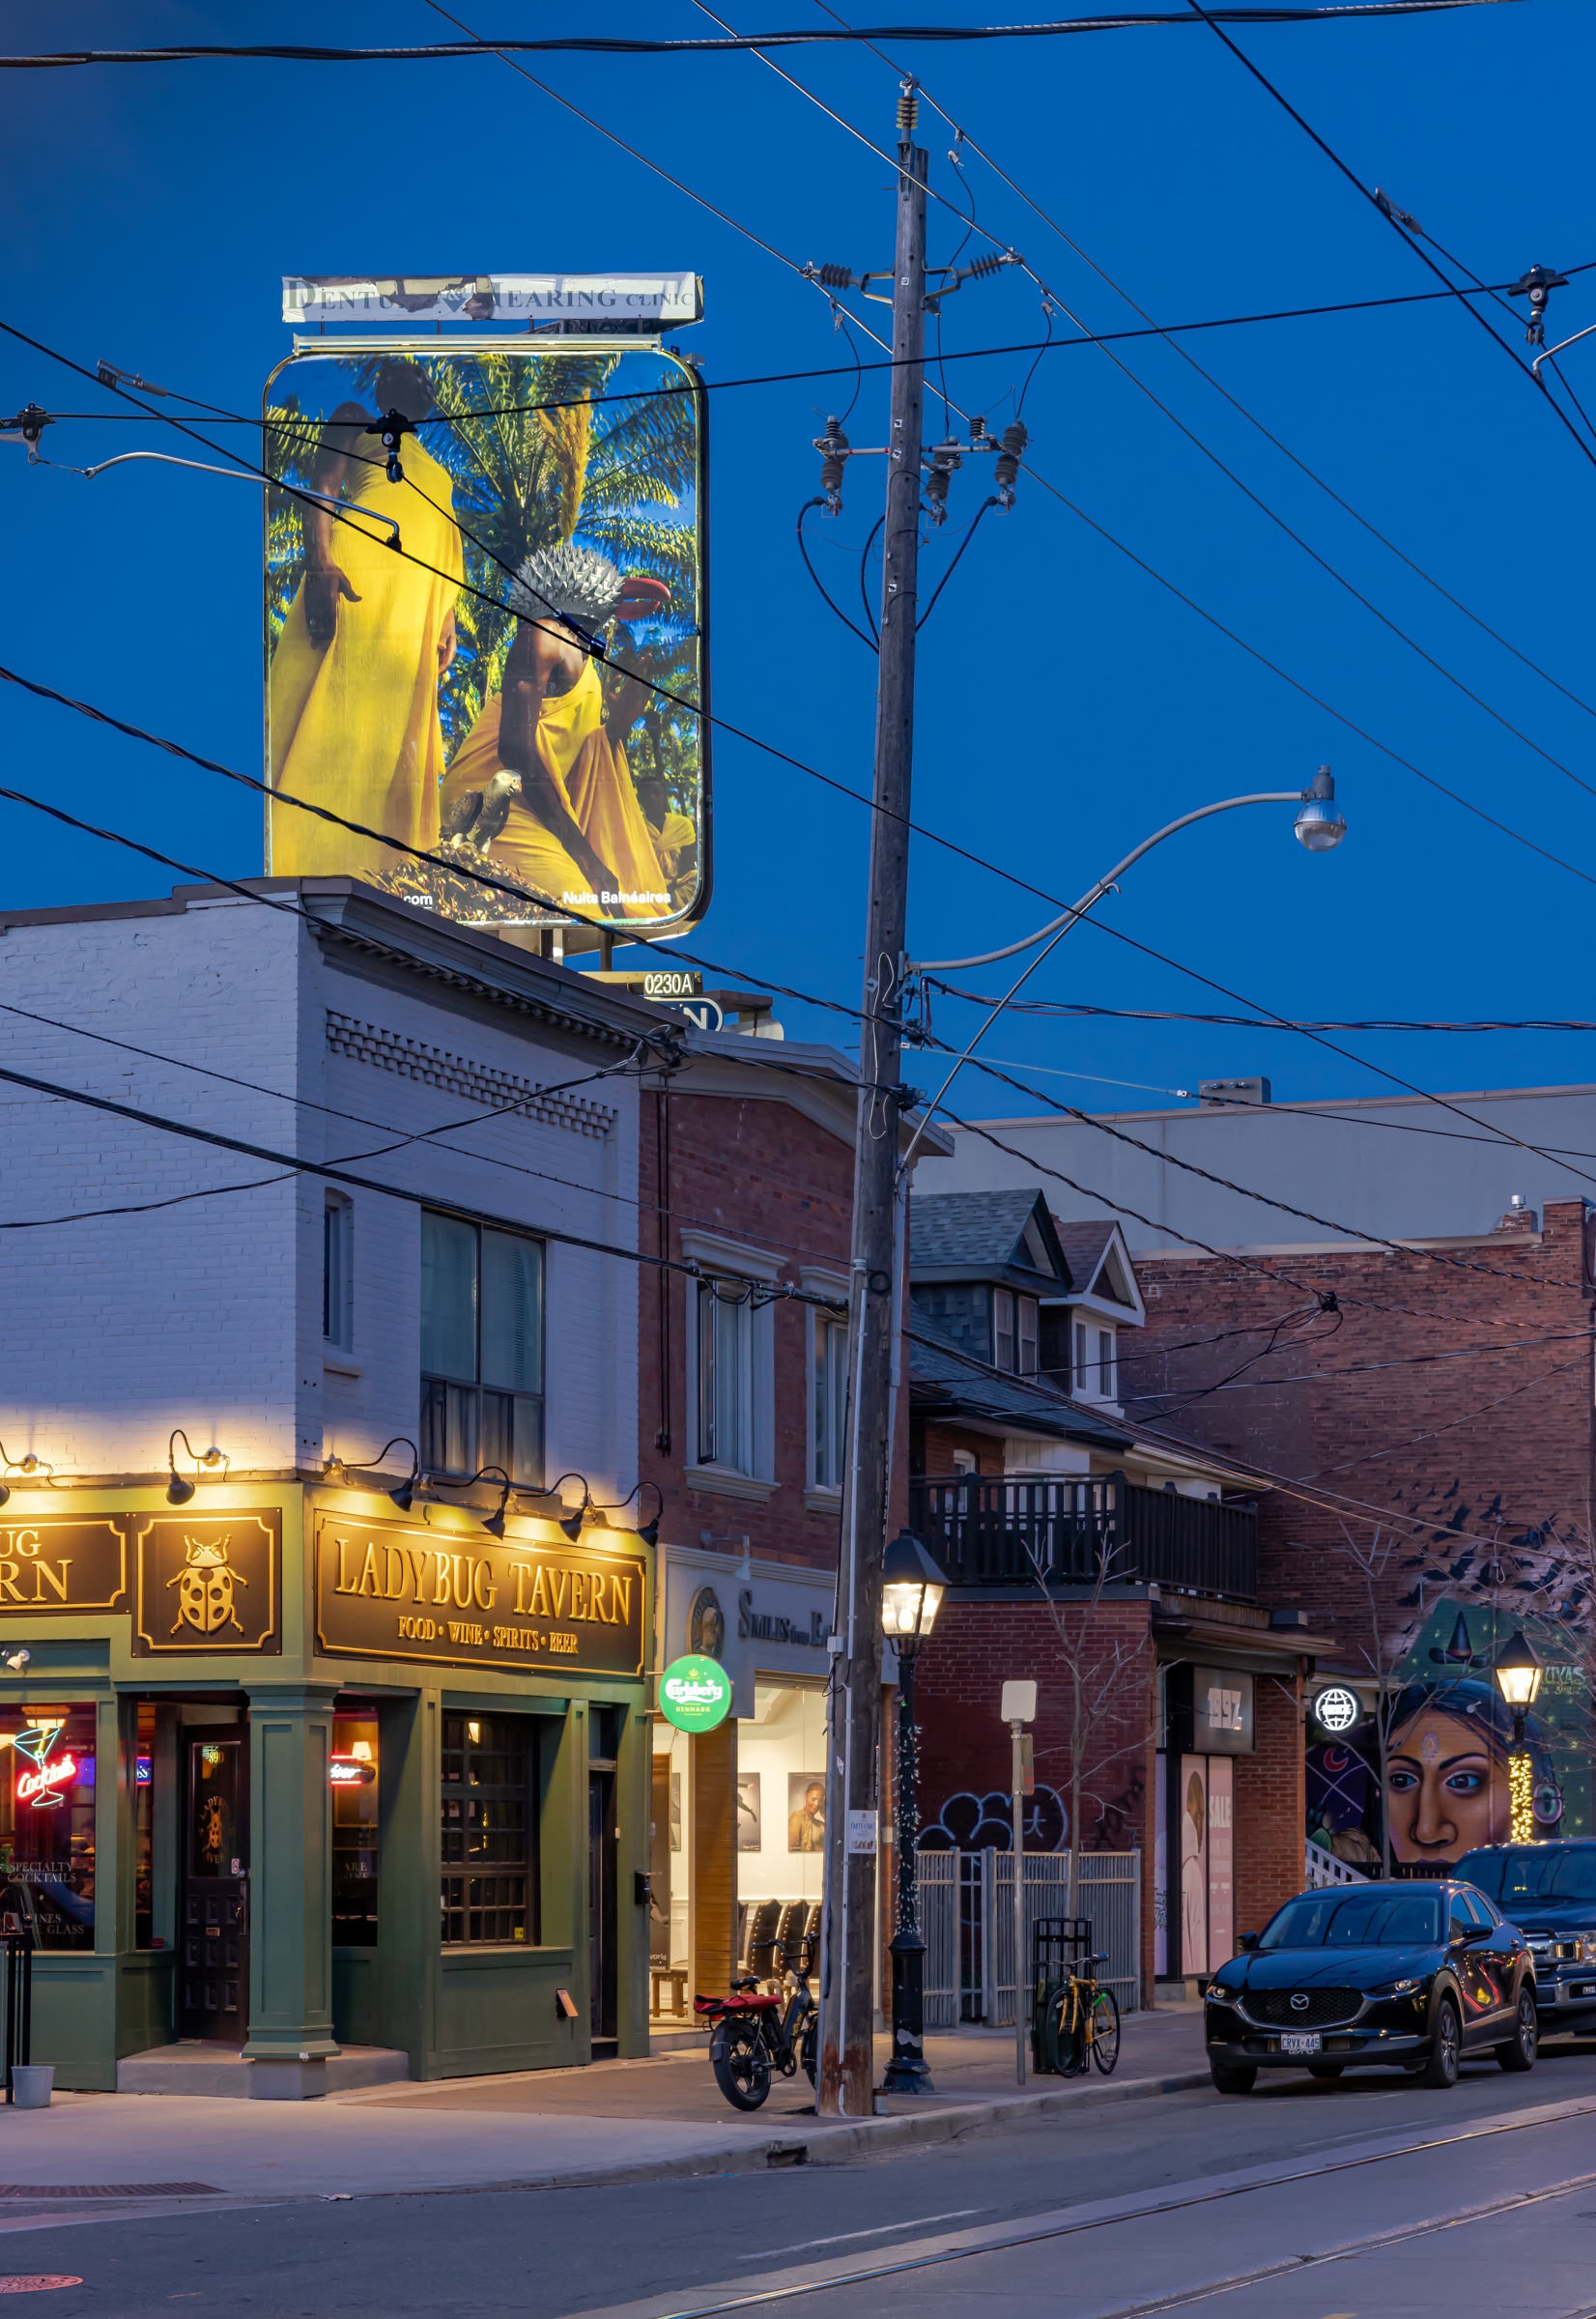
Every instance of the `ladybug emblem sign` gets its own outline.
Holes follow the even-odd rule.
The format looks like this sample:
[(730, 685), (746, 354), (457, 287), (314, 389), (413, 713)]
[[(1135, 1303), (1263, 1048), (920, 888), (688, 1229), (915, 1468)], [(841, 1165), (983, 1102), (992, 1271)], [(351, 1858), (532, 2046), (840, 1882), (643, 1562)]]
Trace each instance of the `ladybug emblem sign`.
[(166, 1583), (179, 1588), (179, 1616), (171, 1630), (175, 1635), (185, 1623), (209, 1636), (230, 1623), (242, 1633), (242, 1625), (236, 1613), (235, 1587), (249, 1584), (246, 1578), (228, 1564), (229, 1536), (210, 1543), (185, 1537), (186, 1565)]

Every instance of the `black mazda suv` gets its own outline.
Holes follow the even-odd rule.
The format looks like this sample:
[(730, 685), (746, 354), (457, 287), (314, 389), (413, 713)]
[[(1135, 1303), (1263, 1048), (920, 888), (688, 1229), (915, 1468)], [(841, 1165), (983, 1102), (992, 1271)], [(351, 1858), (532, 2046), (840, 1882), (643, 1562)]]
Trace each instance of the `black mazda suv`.
[(1529, 1947), (1488, 1899), (1465, 1884), (1371, 1882), (1309, 1891), (1287, 1903), (1261, 1933), (1242, 1935), (1240, 1953), (1216, 1970), (1205, 1991), (1205, 2039), (1214, 2086), (1226, 2095), (1250, 2092), (1260, 2069), (1305, 2068), (1317, 2077), (1338, 2077), (1347, 2067), (1395, 2067), (1416, 2074), (1430, 2088), (1451, 2087), (1466, 2053), (1492, 2052), (1504, 2071), (1529, 2071), (1537, 2054), (1536, 1979)]

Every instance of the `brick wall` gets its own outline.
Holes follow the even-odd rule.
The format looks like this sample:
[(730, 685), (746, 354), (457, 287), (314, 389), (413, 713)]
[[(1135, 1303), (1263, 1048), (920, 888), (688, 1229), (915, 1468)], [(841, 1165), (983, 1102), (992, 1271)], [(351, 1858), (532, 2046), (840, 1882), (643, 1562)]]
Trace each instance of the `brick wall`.
[[(1442, 1594), (1466, 1602), (1485, 1590), (1494, 1539), (1530, 1555), (1591, 1522), (1592, 1376), (1589, 1229), (1582, 1201), (1548, 1203), (1540, 1235), (1504, 1232), (1445, 1252), (1460, 1261), (1442, 1266), (1420, 1254), (1334, 1245), (1265, 1257), (1278, 1280), (1228, 1257), (1139, 1260), (1149, 1325), (1123, 1357), (1128, 1409), (1153, 1418), (1165, 1410), (1180, 1430), (1277, 1475), (1313, 1482), (1324, 1506), (1275, 1489), (1260, 1495), (1261, 1598), (1307, 1611), (1313, 1629), (1335, 1634), (1353, 1668), (1371, 1640), (1365, 1583), (1345, 1551), (1346, 1529), (1366, 1545), (1380, 1521), (1401, 1540), (1377, 1589), (1386, 1659), (1411, 1648), (1425, 1610)], [(1288, 1320), (1274, 1350), (1225, 1389), (1194, 1397), (1267, 1345), (1272, 1325), (1304, 1306), (1308, 1315)], [(1180, 1340), (1241, 1331), (1216, 1342), (1179, 1351)], [(1312, 1383), (1285, 1382), (1311, 1369)], [(1333, 1296), (1336, 1312), (1315, 1309)]]
[(1289, 1677), (1257, 1676), (1254, 1687), (1255, 1753), (1235, 1758), (1235, 1928), (1238, 1933), (1258, 1930), (1286, 1899), (1302, 1889), (1306, 1816), (1301, 1680), (1295, 1673)]
[(913, 1470), (934, 1478), (949, 1478), (955, 1473), (955, 1452), (966, 1453), (973, 1457), (977, 1474), (1001, 1474), (1004, 1470), (1004, 1441), (987, 1434), (982, 1434), (952, 1424), (928, 1424), (917, 1432), (912, 1450)]
[[(1033, 1730), (1037, 1789), (1051, 1788), (1068, 1808), (1071, 1774), (1072, 1690), (1049, 1611), (1038, 1601), (987, 1601), (962, 1596), (946, 1601), (933, 1636), (916, 1665), (916, 1713), (921, 1732), (921, 1815), (925, 1826), (938, 1819), (968, 1849), (991, 1841), (1006, 1849), (1009, 1832), (1007, 1806), (1001, 1807), (1001, 1825), (978, 1825), (982, 1798), (1006, 1798), (1011, 1779), (1011, 1738), (999, 1712), (1004, 1680), (1033, 1678), (1038, 1682), (1038, 1715)], [(1092, 1733), (1083, 1764), (1082, 1843), (1086, 1851), (1142, 1849), (1142, 1968), (1144, 1985), (1151, 1988), (1155, 1695), (1149, 1603), (1140, 1595), (1104, 1600), (1091, 1615), (1087, 1684), (1095, 1694), (1109, 1675), (1116, 1646), (1126, 1659), (1108, 1709)], [(1065, 1832), (1047, 1800), (1038, 1795), (1040, 1824), (1026, 1839), (1038, 1850), (1063, 1845)], [(1087, 1615), (1079, 1606), (1063, 1606), (1072, 1634)]]
[[(318, 1471), (329, 1452), (364, 1463), (392, 1436), (414, 1436), (418, 1395), (418, 1211), (411, 1201), (354, 1191), (354, 1347), (328, 1369), (322, 1331), (324, 1182), (16, 1088), (0, 1095), (8, 1217), (74, 1219), (0, 1237), (0, 1280), (8, 1322), (0, 1357), (0, 1435), (14, 1459), (33, 1449), (65, 1478), (164, 1472), (169, 1430), (183, 1425), (197, 1452), (215, 1441), (237, 1473)], [(624, 1246), (635, 1231), (637, 1082), (620, 1076), (581, 1091), (613, 1117), (604, 1133), (521, 1114), (473, 1120), (490, 1105), (401, 1071), (328, 1049), (328, 1009), (371, 1027), (395, 1054), (407, 1040), (443, 1050), (484, 1072), (553, 1083), (619, 1058), (614, 1048), (558, 1036), (490, 1001), (445, 992), (440, 982), (319, 943), (296, 918), (224, 894), (9, 927), (0, 950), (0, 999), (36, 1016), (7, 1016), (13, 1065), (40, 1077), (311, 1160), (335, 1162), (426, 1197), (468, 1205), (532, 1232), (546, 1226)], [(622, 1496), (634, 1481), (636, 1266), (552, 1243), (549, 1260), (548, 1471), (578, 1468), (605, 1500)]]
[[(641, 1246), (681, 1258), (683, 1230), (703, 1229), (770, 1252), (782, 1282), (801, 1287), (804, 1267), (820, 1266), (836, 1276), (845, 1299), (850, 1255), (853, 1161), (851, 1111), (845, 1134), (830, 1131), (779, 1099), (698, 1094), (679, 1089), (666, 1099), (648, 1092), (641, 1104), (639, 1171)], [(690, 1485), (684, 1469), (696, 1459), (694, 1413), (688, 1409), (688, 1339), (697, 1283), (648, 1268), (640, 1283), (639, 1390), (640, 1474), (662, 1488), (668, 1506), (662, 1535), (696, 1544), (700, 1531), (749, 1539), (753, 1557), (830, 1569), (837, 1564), (841, 1505), (813, 1491), (809, 1468), (812, 1317), (804, 1304), (778, 1301), (770, 1307), (775, 1365), (774, 1491), (762, 1503)], [(908, 1393), (899, 1390), (890, 1533), (907, 1519)], [(670, 1299), (669, 1452), (655, 1446), (662, 1420), (660, 1299)], [(661, 1103), (669, 1100), (669, 1225), (662, 1241), (658, 1212)]]

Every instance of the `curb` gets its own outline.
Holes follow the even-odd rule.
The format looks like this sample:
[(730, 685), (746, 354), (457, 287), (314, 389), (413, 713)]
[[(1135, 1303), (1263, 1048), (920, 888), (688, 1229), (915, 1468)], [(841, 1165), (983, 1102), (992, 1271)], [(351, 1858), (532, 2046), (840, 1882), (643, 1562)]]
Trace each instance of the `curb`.
[[(838, 2127), (796, 2126), (788, 2138), (750, 2142), (615, 2168), (595, 2168), (458, 2187), (473, 2192), (601, 2187), (716, 2174), (760, 2172), (787, 2165), (829, 2162), (904, 2146), (945, 2144), (981, 2126), (1033, 2117), (1052, 2117), (1211, 2085), (1208, 2067), (1122, 2083), (1006, 2097), (920, 2112), (902, 2112)], [(448, 2195), (455, 2185), (432, 2190), (355, 2193), (358, 2196)]]

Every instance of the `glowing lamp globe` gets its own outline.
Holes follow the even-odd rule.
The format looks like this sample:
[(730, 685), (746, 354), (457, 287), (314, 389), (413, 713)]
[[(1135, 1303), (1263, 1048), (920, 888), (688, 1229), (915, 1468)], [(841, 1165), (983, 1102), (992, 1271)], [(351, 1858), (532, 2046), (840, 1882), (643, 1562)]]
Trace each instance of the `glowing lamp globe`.
[(1496, 1656), (1493, 1671), (1505, 1703), (1520, 1713), (1532, 1704), (1536, 1699), (1542, 1678), (1541, 1664), (1520, 1630)]
[(888, 1546), (883, 1564), (882, 1623), (885, 1634), (896, 1643), (915, 1644), (929, 1635), (946, 1588), (945, 1577), (915, 1534), (904, 1529)]

